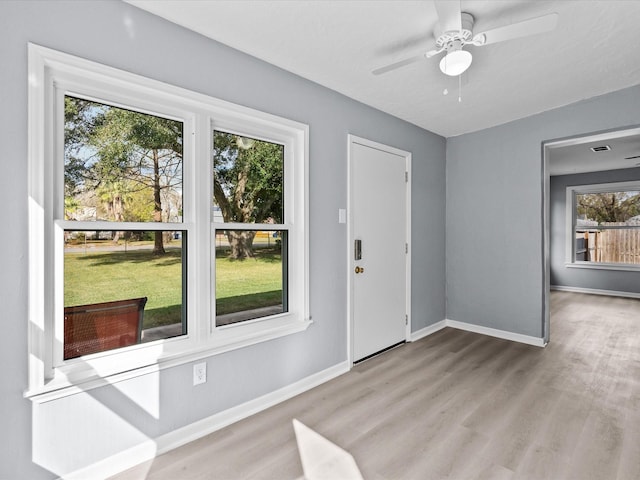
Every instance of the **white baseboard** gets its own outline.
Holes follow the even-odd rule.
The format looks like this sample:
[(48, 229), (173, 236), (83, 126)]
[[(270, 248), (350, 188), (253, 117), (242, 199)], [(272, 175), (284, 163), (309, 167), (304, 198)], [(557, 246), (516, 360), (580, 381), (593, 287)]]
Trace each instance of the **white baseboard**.
[(517, 342), (540, 347), (546, 346), (546, 343), (543, 338), (534, 337), (526, 335), (491, 328), (448, 319), (447, 319), (445, 324), (449, 327), (482, 334), (494, 337)]
[(640, 293), (605, 290), (597, 289), (575, 287), (565, 286), (561, 286), (553, 285), (549, 288), (552, 290), (569, 292), (591, 294), (596, 295), (613, 296), (640, 299)]
[(441, 321), (423, 328), (415, 332), (411, 332), (410, 341), (414, 342), (432, 334), (446, 327), (446, 320), (441, 320)]
[(534, 337), (472, 324), (457, 321), (449, 319), (446, 319), (412, 333), (409, 341), (413, 342), (432, 334), (446, 327), (454, 328), (495, 337), (508, 340), (540, 347), (547, 346), (543, 338)]
[(72, 480), (77, 480), (89, 478), (106, 478), (153, 459), (157, 456), (195, 440), (284, 401), (322, 384), (349, 371), (350, 367), (349, 362), (343, 362), (270, 393), (168, 433), (154, 439), (150, 439), (138, 445), (81, 469), (62, 476), (61, 478)]
[[(77, 480), (89, 478), (107, 478), (140, 464), (152, 460), (157, 456), (195, 440), (282, 402), (346, 373), (350, 370), (349, 362), (345, 361), (270, 393), (168, 433), (154, 439), (150, 439), (133, 447), (76, 471), (66, 474), (60, 478), (71, 480)], [(416, 341), (447, 327), (455, 328), (540, 347), (545, 347), (544, 339), (466, 323), (448, 319), (446, 319), (412, 333), (410, 341)]]

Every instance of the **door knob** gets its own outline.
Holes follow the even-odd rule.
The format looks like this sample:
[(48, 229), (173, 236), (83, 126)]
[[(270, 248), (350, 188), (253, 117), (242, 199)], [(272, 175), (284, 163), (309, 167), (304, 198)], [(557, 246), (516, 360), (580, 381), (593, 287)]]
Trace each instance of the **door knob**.
[(364, 272), (364, 268), (359, 266), (356, 266), (355, 269), (355, 273), (357, 274), (362, 273)]

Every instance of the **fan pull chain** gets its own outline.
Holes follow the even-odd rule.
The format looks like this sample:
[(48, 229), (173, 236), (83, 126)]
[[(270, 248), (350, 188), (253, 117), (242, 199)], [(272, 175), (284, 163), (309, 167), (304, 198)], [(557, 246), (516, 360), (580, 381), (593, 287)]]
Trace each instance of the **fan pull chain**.
[(461, 103), (462, 101), (462, 94), (461, 79), (462, 75), (459, 75), (458, 78), (459, 87), (459, 91), (458, 102)]

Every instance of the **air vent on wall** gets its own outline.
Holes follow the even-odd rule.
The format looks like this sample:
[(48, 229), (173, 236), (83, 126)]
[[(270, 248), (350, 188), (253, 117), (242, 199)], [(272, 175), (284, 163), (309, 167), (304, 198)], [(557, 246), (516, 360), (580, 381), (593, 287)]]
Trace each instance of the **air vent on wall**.
[(601, 146), (591, 147), (590, 150), (597, 153), (597, 152), (610, 151), (611, 149), (609, 145), (605, 145)]

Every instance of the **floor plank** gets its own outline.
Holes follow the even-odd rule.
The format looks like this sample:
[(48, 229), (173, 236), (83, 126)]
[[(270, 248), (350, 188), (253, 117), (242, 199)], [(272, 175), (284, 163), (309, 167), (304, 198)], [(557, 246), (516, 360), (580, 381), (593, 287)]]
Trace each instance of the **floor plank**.
[(628, 480), (640, 478), (640, 300), (561, 292), (551, 292), (551, 343), (544, 349), (447, 328), (417, 342), (399, 347), (354, 367), (352, 371), (297, 397), (113, 477), (117, 480), (158, 479), (293, 479), (303, 476), (290, 420), (296, 418), (353, 454), (366, 480), (408, 479), (608, 479)]

